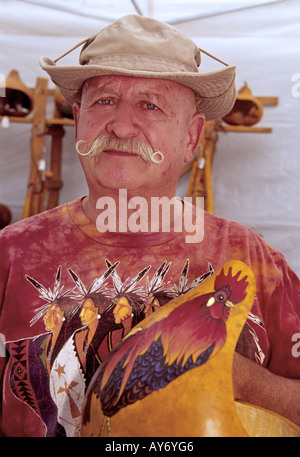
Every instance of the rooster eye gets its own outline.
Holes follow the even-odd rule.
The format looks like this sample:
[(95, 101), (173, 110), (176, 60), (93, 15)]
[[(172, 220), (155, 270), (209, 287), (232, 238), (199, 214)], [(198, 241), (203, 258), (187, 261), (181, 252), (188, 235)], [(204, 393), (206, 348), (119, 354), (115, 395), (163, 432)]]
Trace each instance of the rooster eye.
[(228, 294), (224, 291), (218, 291), (215, 295), (215, 300), (219, 302), (225, 302), (228, 298)]

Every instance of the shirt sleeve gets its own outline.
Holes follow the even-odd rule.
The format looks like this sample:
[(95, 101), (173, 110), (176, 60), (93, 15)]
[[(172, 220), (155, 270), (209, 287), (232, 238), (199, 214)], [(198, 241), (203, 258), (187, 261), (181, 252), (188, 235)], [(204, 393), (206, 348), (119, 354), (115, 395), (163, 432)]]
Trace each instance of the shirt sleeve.
[(300, 345), (296, 343), (300, 337), (300, 281), (296, 274), (289, 266), (283, 255), (258, 238), (252, 248), (251, 263), (257, 282), (257, 295), (249, 317), (240, 337), (237, 347), (238, 352), (255, 360), (275, 374), (289, 378), (300, 379)]

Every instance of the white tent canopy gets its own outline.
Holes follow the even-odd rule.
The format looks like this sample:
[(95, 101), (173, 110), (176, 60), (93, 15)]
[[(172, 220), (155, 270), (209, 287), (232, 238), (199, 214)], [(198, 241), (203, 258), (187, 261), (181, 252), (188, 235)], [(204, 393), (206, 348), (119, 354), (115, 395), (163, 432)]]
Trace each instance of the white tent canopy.
[[(279, 98), (278, 106), (265, 107), (263, 117), (259, 125), (273, 128), (272, 133), (219, 133), (213, 171), (213, 182), (215, 213), (248, 226), (260, 233), (269, 244), (281, 251), (296, 272), (300, 274), (299, 243), (300, 219), (300, 130), (299, 126), (300, 110), (300, 4), (298, 0), (260, 1), (144, 0), (120, 0), (110, 1), (92, 0), (65, 2), (59, 0), (29, 1), (2, 0), (0, 22), (0, 74), (7, 76), (12, 68), (16, 68), (25, 84), (34, 88), (37, 76), (47, 77), (37, 62), (42, 54), (54, 59), (83, 39), (94, 34), (114, 20), (125, 14), (140, 14), (149, 15), (172, 24), (190, 37), (202, 48), (231, 64), (237, 64), (236, 82), (238, 90), (246, 80), (254, 95), (261, 96), (275, 96)], [(30, 124), (15, 124), (6, 129), (0, 126), (0, 201), (9, 207), (12, 212), (14, 222), (21, 218), (28, 183), (30, 159)], [(74, 129), (67, 126), (63, 144), (63, 186), (59, 203), (72, 200), (88, 192), (74, 147)], [(183, 197), (186, 193), (188, 176), (179, 183), (178, 194)], [(67, 61), (77, 61), (79, 55), (76, 51), (67, 57)], [(203, 64), (210, 65), (204, 56)], [(49, 154), (46, 143), (45, 158)]]

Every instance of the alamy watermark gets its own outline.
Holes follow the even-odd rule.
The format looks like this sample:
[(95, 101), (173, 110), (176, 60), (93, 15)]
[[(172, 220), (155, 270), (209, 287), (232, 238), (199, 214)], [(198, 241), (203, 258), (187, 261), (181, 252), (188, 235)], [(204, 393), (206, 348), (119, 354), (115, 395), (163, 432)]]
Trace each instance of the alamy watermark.
[(291, 341), (296, 343), (292, 346), (291, 352), (293, 357), (300, 357), (300, 333), (296, 333), (292, 335)]
[(6, 341), (4, 334), (0, 333), (0, 357), (6, 357), (6, 349), (5, 345)]
[(300, 97), (300, 73), (294, 73), (292, 76), (291, 81), (295, 83), (292, 87), (292, 96), (296, 98)]
[(0, 97), (5, 97), (6, 95), (6, 79), (4, 74), (0, 73)]
[(204, 236), (204, 220), (203, 211), (204, 197), (196, 197), (196, 205), (192, 209), (190, 197), (185, 197), (183, 201), (175, 197), (170, 199), (167, 197), (150, 197), (150, 205), (146, 198), (140, 196), (136, 196), (128, 199), (127, 189), (120, 189), (119, 194), (118, 203), (114, 198), (106, 196), (101, 197), (97, 200), (96, 209), (101, 211), (97, 217), (96, 222), (96, 226), (99, 232), (113, 232), (150, 233), (167, 232), (185, 233), (185, 243), (198, 243), (202, 241)]

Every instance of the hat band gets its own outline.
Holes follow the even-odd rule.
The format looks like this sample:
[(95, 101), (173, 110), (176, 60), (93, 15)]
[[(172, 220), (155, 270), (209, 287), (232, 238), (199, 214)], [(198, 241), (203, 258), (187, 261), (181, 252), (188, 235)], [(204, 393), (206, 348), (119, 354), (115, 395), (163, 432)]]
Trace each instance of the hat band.
[(195, 69), (182, 64), (162, 58), (136, 54), (123, 54), (119, 55), (108, 55), (92, 57), (83, 65), (98, 65), (102, 67), (110, 67), (121, 70), (140, 71), (146, 73), (150, 71), (162, 73), (183, 72), (191, 72), (196, 74), (198, 73)]

